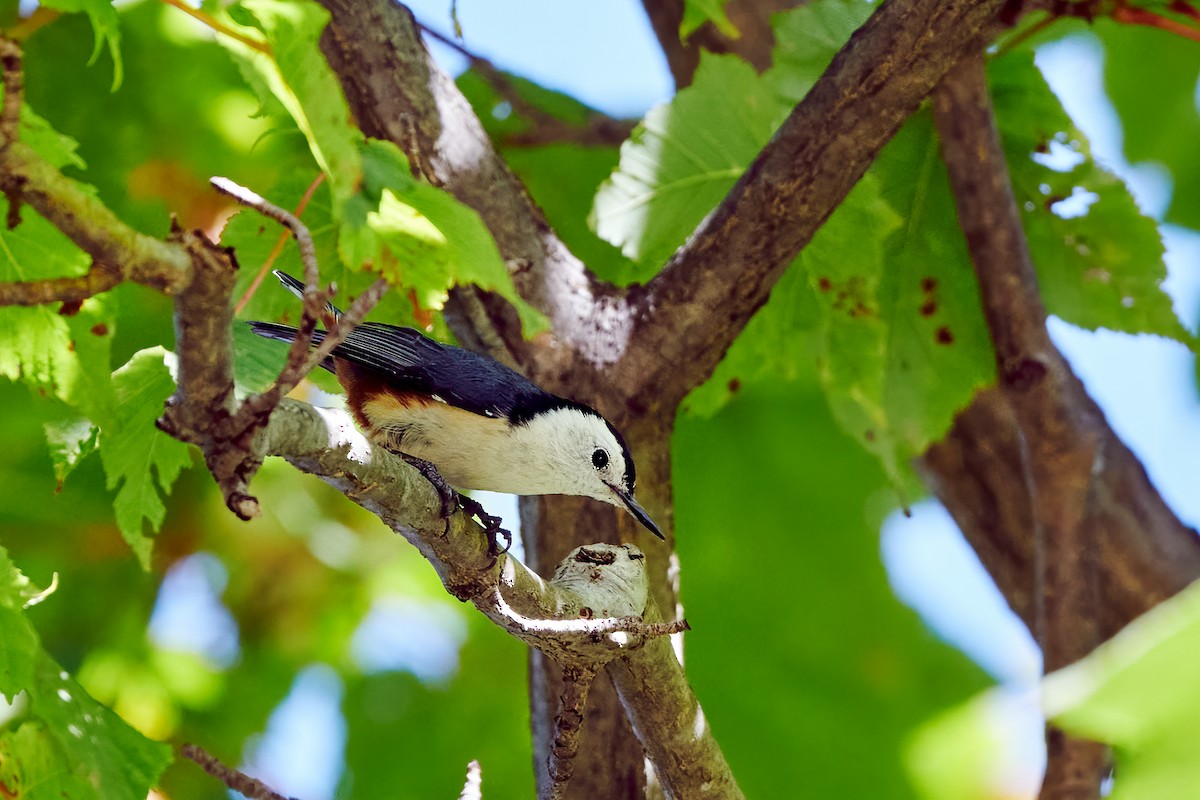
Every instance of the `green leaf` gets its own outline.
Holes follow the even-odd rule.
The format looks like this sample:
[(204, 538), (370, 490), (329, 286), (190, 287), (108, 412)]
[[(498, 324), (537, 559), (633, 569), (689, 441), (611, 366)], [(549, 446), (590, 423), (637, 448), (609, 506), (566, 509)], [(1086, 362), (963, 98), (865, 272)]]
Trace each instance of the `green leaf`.
[(685, 39), (703, 24), (710, 21), (724, 36), (734, 39), (738, 38), (740, 34), (737, 28), (729, 19), (725, 12), (725, 6), (729, 0), (684, 0), (683, 18), (680, 27), (679, 35), (681, 40)]
[(160, 347), (140, 351), (112, 375), (118, 402), (114, 425), (103, 430), (100, 450), (109, 490), (119, 489), (113, 506), (120, 531), (145, 568), (149, 567), (151, 541), (143, 535), (143, 519), (149, 520), (153, 532), (161, 526), (166, 510), (158, 490), (168, 493), (181, 470), (190, 464), (190, 453), (187, 446), (159, 431), (154, 424), (163, 411), (163, 404), (176, 387), (164, 360), (170, 355)]
[[(0, 308), (0, 376), (21, 381), (40, 393), (56, 396), (97, 423), (104, 423), (111, 414), (113, 398), (109, 377), (114, 312), (111, 297), (103, 295), (87, 299), (75, 309), (66, 305), (59, 314), (47, 306)], [(90, 258), (42, 217), (26, 207), (21, 225), (13, 229), (0, 231), (0, 281), (31, 281), (84, 274), (90, 266)], [(7, 209), (7, 202), (0, 200), (0, 209)]]
[(342, 259), (350, 267), (363, 266), (387, 278), (392, 283), (412, 290), (421, 308), (441, 309), (455, 284), (472, 284), (498, 293), (515, 305), (527, 336), (548, 327), (544, 318), (519, 297), (492, 236), (476, 212), (442, 190), (414, 179), (407, 168), (407, 160), (393, 143), (374, 139), (368, 141), (363, 151), (364, 176), (363, 191), (348, 204), (338, 240)]
[(799, 257), (808, 274), (810, 285), (818, 296), (821, 315), (822, 350), (818, 358), (819, 374), (834, 415), (843, 429), (856, 438), (882, 461), (886, 474), (898, 483), (902, 463), (892, 425), (893, 414), (887, 403), (888, 353), (890, 317), (881, 306), (880, 285), (885, 265), (883, 244), (902, 221), (881, 197), (877, 183), (871, 175), (863, 178), (818, 232)]
[(27, 105), (22, 104), (20, 126), (20, 139), (54, 167), (60, 169), (68, 165), (83, 169), (87, 166), (77, 152), (78, 142), (72, 138), (56, 131), (46, 120), (39, 116)]
[[(994, 382), (994, 358), (976, 283), (929, 115), (924, 111), (914, 115), (879, 155), (870, 173), (879, 179), (884, 198), (905, 222), (886, 242), (880, 293), (880, 311), (888, 326), (886, 402), (890, 433), (904, 462), (944, 435), (956, 414), (968, 405), (977, 390)], [(855, 439), (865, 439), (866, 431), (849, 431)], [(851, 252), (843, 252), (843, 257), (853, 260)]]
[(9, 795), (34, 800), (64, 797), (103, 800), (143, 800), (171, 758), (168, 746), (149, 741), (85, 692), (44, 650), (23, 608), (38, 592), (11, 561), (6, 550), (0, 546), (0, 693), (16, 701), (15, 714), (0, 731), (0, 778)]
[(1000, 773), (1001, 755), (1006, 749), (996, 719), (995, 706), (990, 692), (985, 693), (939, 715), (915, 731), (906, 749), (906, 765), (922, 800), (995, 800), (1002, 796), (1004, 780)]
[(733, 56), (716, 56), (703, 51), (693, 84), (677, 94), (670, 104), (654, 107), (622, 146), (619, 168), (598, 190), (590, 222), (596, 233), (643, 267), (639, 280), (649, 279), (735, 183), (787, 113), (787, 107), (747, 63)]
[(1192, 795), (1200, 782), (1200, 761), (1197, 757), (1197, 740), (1200, 735), (1200, 691), (1191, 668), (1200, 656), (1200, 587), (1194, 585), (1139, 618), (1084, 659), (1043, 679), (1043, 706), (1048, 718), (1068, 732), (1113, 746), (1116, 762), (1112, 800), (1171, 800)]
[(247, 62), (262, 82), (255, 81), (255, 88), (268, 91), (288, 112), (307, 139), (314, 158), (329, 179), (337, 209), (357, 192), (362, 175), (360, 150), (363, 134), (354, 124), (339, 82), (319, 49), (319, 38), (329, 19), (329, 13), (310, 0), (243, 0), (230, 9), (230, 13), (238, 22), (263, 34), (272, 54), (268, 55), (223, 37), (223, 43)]
[[(984, 677), (964, 656), (933, 637), (891, 591), (878, 549), (880, 499), (888, 484), (876, 461), (840, 430), (810, 367), (789, 384), (748, 385), (713, 419), (681, 416), (672, 437), (679, 557), (691, 576), (687, 613), (691, 621), (702, 620), (707, 635), (688, 642), (688, 676), (747, 797), (867, 798), (885, 800), (914, 797), (901, 760), (901, 745), (932, 715), (966, 699), (984, 686)], [(766, 619), (787, 605), (821, 610), (792, 615), (764, 640), (737, 619)], [(757, 646), (756, 657), (738, 659), (739, 681), (768, 691), (727, 692), (731, 655)], [(755, 548), (789, 555), (785, 558), (745, 559), (746, 541), (721, 532), (756, 530)], [(798, 754), (805, 753), (803, 790), (798, 792), (795, 775), (773, 768)], [(847, 753), (857, 753), (853, 768), (847, 769)]]
[(113, 62), (113, 76), (112, 87), (114, 91), (121, 85), (123, 78), (123, 67), (120, 49), (121, 39), (118, 15), (111, 0), (43, 0), (42, 6), (70, 13), (85, 12), (92, 25), (94, 33), (94, 46), (90, 64), (95, 62), (106, 43)]
[[(1076, 325), (1092, 330), (1103, 327), (1122, 332), (1159, 334), (1192, 345), (1196, 342), (1176, 316), (1170, 296), (1160, 286), (1166, 275), (1163, 247), (1156, 223), (1141, 213), (1124, 183), (1093, 160), (1086, 140), (1063, 109), (1027, 53), (1013, 53), (992, 61), (989, 68), (990, 85), (1015, 191), (1047, 310)], [(1089, 195), (1095, 199), (1080, 215), (1068, 216), (1058, 204), (1075, 194), (1076, 202)], [(1045, 154), (1065, 156), (1076, 163), (1069, 166), (1048, 167)]]
[(738, 395), (757, 386), (763, 388), (793, 381), (811, 369), (812, 354), (820, 348), (818, 325), (821, 319), (816, 298), (804, 269), (794, 263), (775, 284), (766, 305), (755, 314), (730, 348), (710, 379), (689, 394), (682, 407), (687, 414), (710, 418)]
[(773, 26), (776, 42), (772, 58), (773, 68), (765, 75), (789, 107), (799, 102), (808, 92), (855, 30), (863, 24), (873, 11), (876, 3), (859, 0), (818, 0), (803, 5), (791, 11), (774, 16)]
[(97, 449), (99, 428), (88, 419), (76, 417), (46, 422), (44, 427), (51, 460), (59, 490), (68, 476), (80, 462)]
[(1195, 42), (1154, 28), (1114, 23), (1103, 18), (1094, 27), (1105, 43), (1104, 76), (1107, 93), (1120, 117), (1125, 153), (1130, 162), (1154, 162), (1165, 166), (1173, 178), (1174, 191), (1165, 215), (1165, 221), (1200, 230), (1200, 194), (1193, 189), (1200, 183), (1200, 117), (1195, 95), (1200, 69)]
[(652, 109), (622, 148), (619, 168), (597, 193), (590, 222), (597, 234), (644, 267), (639, 280), (650, 278), (705, 217), (723, 199), (795, 104), (810, 88), (851, 33), (871, 11), (871, 5), (853, 0), (822, 0), (776, 16), (776, 66), (762, 77), (738, 57), (703, 54), (692, 85), (677, 94), (670, 103)]
[(0, 694), (7, 696), (10, 700), (32, 683), (35, 660), (40, 647), (37, 635), (23, 611), (24, 605), (36, 592), (28, 580), (16, 567), (10, 559), (6, 550), (0, 545)]

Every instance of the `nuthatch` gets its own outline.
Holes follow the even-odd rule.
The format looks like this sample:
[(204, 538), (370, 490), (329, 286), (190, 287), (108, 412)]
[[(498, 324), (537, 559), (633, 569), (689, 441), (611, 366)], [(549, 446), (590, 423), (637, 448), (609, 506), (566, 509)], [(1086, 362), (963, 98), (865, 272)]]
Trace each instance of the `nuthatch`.
[[(624, 508), (654, 535), (664, 538), (656, 524), (634, 499), (635, 467), (621, 434), (597, 412), (586, 405), (548, 393), (513, 370), (488, 357), (431, 340), (414, 329), (367, 322), (356, 327), (323, 363), (345, 389), (349, 409), (372, 443), (403, 456), (430, 464), (452, 487), (525, 495), (559, 494), (591, 497)], [(263, 337), (291, 342), (297, 329), (274, 323), (250, 322), (252, 330)], [(304, 284), (279, 270), (274, 272), (285, 287), (302, 298)], [(339, 310), (328, 304), (324, 322), (329, 329), (341, 315)], [(312, 344), (323, 342), (325, 331), (316, 330)]]

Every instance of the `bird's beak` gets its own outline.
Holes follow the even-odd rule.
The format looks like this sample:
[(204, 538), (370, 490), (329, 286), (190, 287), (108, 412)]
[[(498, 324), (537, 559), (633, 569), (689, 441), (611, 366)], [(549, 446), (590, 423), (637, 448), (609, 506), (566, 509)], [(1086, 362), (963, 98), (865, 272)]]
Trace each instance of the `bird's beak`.
[(607, 484), (612, 491), (620, 498), (634, 518), (658, 538), (664, 540), (664, 536), (658, 527), (643, 508), (636, 502), (631, 493), (618, 486)]

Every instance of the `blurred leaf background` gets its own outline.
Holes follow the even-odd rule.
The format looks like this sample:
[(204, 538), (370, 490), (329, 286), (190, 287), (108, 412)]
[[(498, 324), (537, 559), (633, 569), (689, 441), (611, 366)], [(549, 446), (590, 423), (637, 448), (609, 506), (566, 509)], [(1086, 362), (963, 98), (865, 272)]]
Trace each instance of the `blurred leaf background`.
[[(675, 436), (676, 506), (690, 680), (747, 796), (1012, 798), (1030, 786), (996, 771), (998, 725), (979, 694), (994, 678), (938, 636), (894, 592), (880, 555), (880, 526), (922, 493), (907, 466), (991, 375), (990, 355), (928, 117), (918, 113), (801, 257), (708, 383), (687, 399)], [(376, 520), (318, 481), (270, 461), (253, 485), (267, 513), (249, 524), (228, 515), (203, 469), (182, 469), (189, 456), (168, 457), (139, 476), (142, 494), (170, 490), (152, 551), (140, 517), (115, 525), (119, 470), (91, 455), (94, 432), (62, 375), (115, 370), (148, 347), (173, 348), (169, 300), (128, 283), (72, 318), (38, 310), (45, 331), (95, 346), (43, 371), (11, 354), (62, 346), (28, 341), (26, 321), (0, 309), (0, 374), (26, 380), (0, 383), (5, 432), (0, 461), (0, 540), (16, 567), (42, 588), (57, 574), (58, 591), (13, 618), (29, 620), (43, 647), (89, 694), (150, 740), (199, 743), (227, 762), (245, 766), (281, 791), (306, 797), (454, 797), (472, 758), (482, 763), (485, 793), (517, 797), (533, 794), (524, 648), (447, 596), (424, 561)], [(120, 7), (121, 80), (86, 15), (64, 14), (26, 43), (27, 103), (56, 130), (75, 139), (85, 168), (67, 166), (126, 221), (151, 234), (164, 235), (173, 213), (187, 226), (219, 232), (232, 210), (206, 186), (209, 175), (226, 175), (285, 206), (293, 206), (319, 172), (304, 132), (245, 79), (245, 66), (191, 19), (160, 2), (137, 2)], [(625, 146), (519, 145), (512, 138), (529, 126), (478, 73), (458, 78), (481, 120), (565, 241), (602, 277), (623, 284), (647, 280), (727, 190), (869, 7), (825, 0), (778, 19), (777, 67), (762, 77), (731, 57), (705, 55), (693, 87), (653, 111), (642, 93), (604, 110), (645, 118)], [(1123, 183), (1103, 168), (1032, 63), (1034, 47), (1080, 31), (1062, 23), (992, 62), (990, 73), (1015, 183), (1051, 311), (1076, 325), (1194, 340), (1160, 286), (1165, 272), (1158, 222), (1141, 214)], [(1169, 222), (1200, 228), (1197, 172), (1196, 44), (1100, 21), (1091, 33), (1132, 161), (1155, 159), (1179, 188), (1162, 211)], [(335, 211), (347, 189), (319, 187), (306, 213), (328, 276), (353, 293), (370, 279), (338, 264)], [(244, 291), (279, 235), (269, 223), (242, 213), (228, 223), (225, 240), (237, 242)], [(578, 123), (593, 112), (568, 83), (512, 79), (524, 98), (555, 119)], [(187, 762), (171, 764), (156, 782), (165, 796), (182, 800), (225, 797), (224, 789)], [(289, 313), (290, 296), (264, 284), (242, 316), (277, 320)], [(239, 380), (253, 386), (271, 359), (239, 337)], [(411, 324), (415, 305), (394, 291), (374, 318)], [(727, 24), (719, 3), (690, 3), (689, 19)], [(18, 730), (19, 709), (0, 740), (0, 781)], [(101, 429), (130, 412), (82, 405)], [(554, 69), (587, 70), (551, 50), (541, 56)], [(449, 29), (444, 3), (417, 10)], [(619, 24), (645, 26), (632, 3)], [(461, 2), (468, 40), (481, 33)], [(8, 271), (39, 261), (33, 256), (3, 265)]]

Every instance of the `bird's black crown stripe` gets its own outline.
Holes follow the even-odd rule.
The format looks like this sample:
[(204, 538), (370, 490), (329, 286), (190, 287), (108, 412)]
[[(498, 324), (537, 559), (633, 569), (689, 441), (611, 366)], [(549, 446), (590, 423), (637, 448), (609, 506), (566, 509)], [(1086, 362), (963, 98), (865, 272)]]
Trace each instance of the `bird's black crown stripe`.
[(597, 418), (604, 422), (621, 448), (623, 462), (626, 466), (625, 482), (627, 491), (633, 492), (636, 482), (636, 473), (633, 460), (623, 436), (611, 423), (595, 410), (584, 403), (559, 397), (546, 392), (542, 392), (537, 395), (529, 397), (508, 416), (513, 425), (527, 424), (531, 419), (545, 412), (562, 408), (574, 409)]

